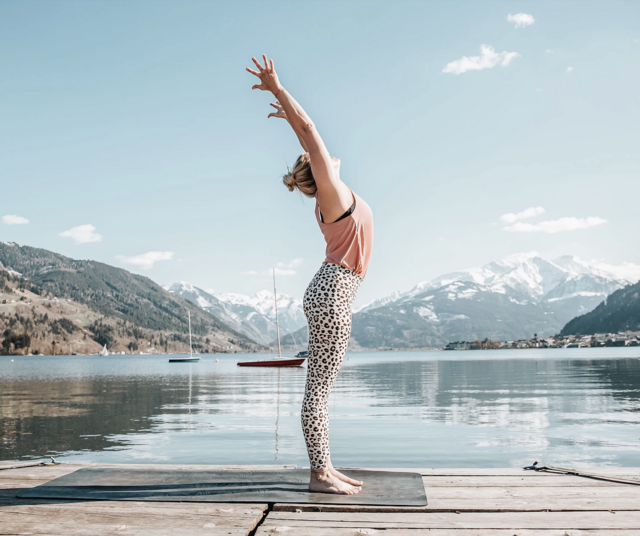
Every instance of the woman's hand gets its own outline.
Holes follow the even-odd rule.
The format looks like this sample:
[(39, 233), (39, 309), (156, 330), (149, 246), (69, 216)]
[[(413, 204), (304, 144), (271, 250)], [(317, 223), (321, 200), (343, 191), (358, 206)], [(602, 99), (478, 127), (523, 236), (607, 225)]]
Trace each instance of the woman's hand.
[(288, 119), (285, 112), (283, 107), (282, 106), (279, 101), (276, 101), (276, 103), (270, 103), (270, 105), (276, 109), (276, 113), (269, 113), (268, 118), (274, 117), (278, 118), (282, 118), (286, 120), (288, 120)]
[(263, 91), (271, 91), (276, 97), (282, 88), (275, 70), (273, 60), (267, 60), (267, 56), (263, 54), (264, 68), (253, 56), (252, 60), (257, 67), (258, 71), (253, 70), (247, 67), (246, 70), (260, 79), (261, 83), (253, 86), (252, 89), (259, 89)]

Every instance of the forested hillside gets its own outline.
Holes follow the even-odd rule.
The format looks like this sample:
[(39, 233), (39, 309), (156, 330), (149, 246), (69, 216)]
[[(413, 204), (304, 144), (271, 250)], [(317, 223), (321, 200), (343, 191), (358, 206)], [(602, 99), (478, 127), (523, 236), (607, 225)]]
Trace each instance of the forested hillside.
[[(99, 262), (74, 260), (46, 250), (0, 242), (0, 335), (9, 329), (10, 333), (3, 335), (5, 340), (33, 332), (35, 325), (39, 326), (38, 333), (50, 342), (63, 337), (73, 339), (74, 326), (80, 330), (98, 345), (108, 344), (111, 349), (124, 351), (145, 350), (153, 346), (158, 351), (186, 351), (188, 340), (187, 312), (190, 311), (196, 349), (203, 352), (250, 351), (260, 348), (253, 341), (233, 330), (213, 315), (170, 293), (149, 279)], [(70, 331), (58, 336), (42, 317), (48, 313), (48, 321), (68, 319)], [(24, 341), (15, 341), (10, 348), (17, 349)], [(46, 346), (39, 350), (48, 353)], [(58, 340), (58, 346), (66, 341)]]
[(605, 333), (615, 333), (627, 331), (640, 331), (640, 283), (624, 287), (609, 295), (604, 302), (599, 305), (592, 311), (584, 315), (575, 318), (567, 323), (561, 331), (561, 335)]

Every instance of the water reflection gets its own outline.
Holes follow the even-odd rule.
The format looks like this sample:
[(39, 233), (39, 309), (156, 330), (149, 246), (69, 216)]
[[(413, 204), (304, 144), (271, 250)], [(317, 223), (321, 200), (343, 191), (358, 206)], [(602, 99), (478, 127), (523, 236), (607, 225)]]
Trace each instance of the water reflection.
[[(391, 353), (351, 354), (342, 371), (330, 402), (333, 457), (340, 464), (374, 466), (518, 466), (540, 458), (547, 464), (637, 465), (640, 450), (640, 361), (635, 348), (530, 351)], [(73, 460), (112, 462), (263, 464), (267, 463), (307, 463), (299, 422), (299, 410), (304, 388), (305, 369), (249, 369), (236, 367), (237, 356), (207, 357), (195, 364), (168, 364), (166, 356), (114, 356), (107, 359), (77, 356), (49, 357), (0, 358), (0, 460), (43, 458), (46, 454)]]

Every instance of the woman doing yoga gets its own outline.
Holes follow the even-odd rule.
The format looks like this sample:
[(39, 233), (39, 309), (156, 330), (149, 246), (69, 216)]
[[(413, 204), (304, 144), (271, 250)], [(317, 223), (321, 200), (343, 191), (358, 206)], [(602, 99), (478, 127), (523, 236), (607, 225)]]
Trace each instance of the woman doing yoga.
[(252, 57), (257, 70), (246, 69), (261, 80), (251, 88), (271, 92), (278, 101), (271, 105), (277, 110), (268, 116), (286, 119), (297, 136), (304, 151), (298, 158), (292, 170), (284, 176), (283, 181), (290, 191), (297, 189), (305, 196), (316, 199), (315, 215), (326, 242), (326, 259), (307, 288), (304, 297), (304, 309), (309, 328), (309, 353), (306, 385), (301, 414), (302, 426), (311, 466), (309, 491), (342, 494), (356, 494), (361, 490), (362, 482), (354, 480), (336, 470), (331, 463), (329, 445), (328, 397), (334, 384), (346, 351), (351, 331), (351, 308), (359, 287), (366, 274), (373, 243), (373, 221), (371, 211), (367, 204), (340, 179), (340, 160), (330, 156), (321, 137), (308, 115), (280, 83), (272, 61), (263, 56), (264, 66)]

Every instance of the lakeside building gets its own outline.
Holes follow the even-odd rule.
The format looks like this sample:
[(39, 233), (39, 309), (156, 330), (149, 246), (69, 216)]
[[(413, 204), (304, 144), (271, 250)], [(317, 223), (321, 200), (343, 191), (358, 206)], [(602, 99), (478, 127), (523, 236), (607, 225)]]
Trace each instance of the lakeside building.
[(519, 349), (542, 348), (573, 348), (596, 347), (613, 347), (640, 346), (640, 332), (629, 332), (618, 333), (601, 333), (590, 335), (580, 335), (558, 336), (539, 338), (535, 335), (529, 339), (502, 341), (479, 340), (471, 341), (457, 341), (448, 343), (442, 350), (469, 350), (492, 349)]

